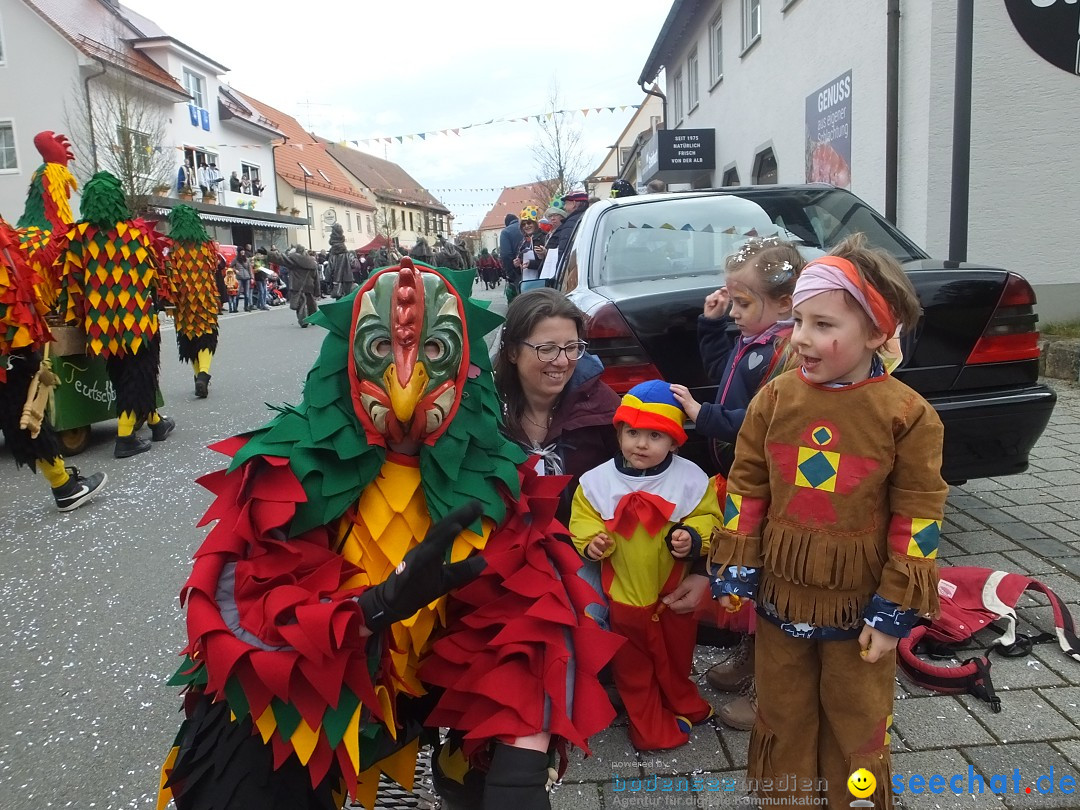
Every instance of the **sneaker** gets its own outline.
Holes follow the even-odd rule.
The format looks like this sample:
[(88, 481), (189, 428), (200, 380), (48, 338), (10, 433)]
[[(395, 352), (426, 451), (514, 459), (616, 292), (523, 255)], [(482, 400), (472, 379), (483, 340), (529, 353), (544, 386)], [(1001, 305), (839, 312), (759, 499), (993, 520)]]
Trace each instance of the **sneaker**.
[(708, 670), (706, 677), (708, 684), (718, 691), (729, 692), (735, 692), (739, 690), (744, 682), (748, 677), (752, 678), (754, 673), (754, 636), (746, 635), (742, 639), (733, 652), (727, 659), (715, 665)]
[(196, 396), (199, 398), (206, 398), (208, 395), (208, 387), (211, 376), (208, 372), (200, 372), (194, 379), (194, 384)]
[(721, 707), (718, 713), (720, 720), (727, 726), (737, 730), (748, 731), (753, 728), (757, 712), (757, 705), (756, 684), (754, 678), (750, 677), (746, 680), (738, 697)]
[(62, 512), (72, 511), (92, 499), (92, 497), (104, 487), (107, 481), (107, 475), (103, 473), (97, 473), (88, 477), (82, 477), (76, 467), (67, 467), (69, 478), (68, 482), (61, 486), (51, 489), (58, 509)]
[(175, 421), (169, 417), (163, 416), (157, 423), (150, 426), (153, 442), (159, 442), (165, 440), (175, 428)]
[(151, 447), (151, 443), (148, 439), (141, 438), (133, 433), (127, 436), (117, 438), (114, 448), (114, 457), (119, 459), (133, 456), (148, 451)]

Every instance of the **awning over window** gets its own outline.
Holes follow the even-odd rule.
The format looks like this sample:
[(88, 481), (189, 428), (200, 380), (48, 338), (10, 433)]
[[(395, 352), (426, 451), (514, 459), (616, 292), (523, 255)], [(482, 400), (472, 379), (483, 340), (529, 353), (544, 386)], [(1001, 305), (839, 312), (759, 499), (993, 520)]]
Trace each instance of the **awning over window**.
[(307, 220), (302, 218), (256, 211), (241, 213), (242, 209), (226, 206), (181, 200), (168, 197), (154, 197), (150, 199), (149, 213), (163, 218), (168, 216), (173, 206), (183, 203), (197, 210), (201, 219), (208, 222), (246, 225), (256, 227), (275, 229), (286, 229), (307, 226)]

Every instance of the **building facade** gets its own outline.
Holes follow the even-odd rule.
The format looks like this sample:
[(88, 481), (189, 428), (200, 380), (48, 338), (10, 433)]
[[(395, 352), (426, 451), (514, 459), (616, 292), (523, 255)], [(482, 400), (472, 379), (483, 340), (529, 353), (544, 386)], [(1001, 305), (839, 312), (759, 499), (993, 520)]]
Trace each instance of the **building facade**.
[[(678, 181), (696, 187), (766, 183), (830, 182), (849, 189), (882, 212), (894, 207), (898, 226), (934, 256), (946, 257), (949, 241), (956, 30), (956, 3), (913, 0), (675, 0), (640, 78), (650, 82), (663, 68), (668, 130), (715, 131), (715, 169), (679, 172)], [(1080, 77), (1043, 59), (1021, 36), (1009, 10), (1021, 0), (975, 4), (974, 28), (968, 259), (1020, 271), (1037, 289), (1041, 319), (1049, 321), (1080, 317), (1080, 284), (1071, 247), (1061, 237), (1073, 230), (1071, 191), (1080, 181), (1080, 155), (1074, 148), (1074, 122), (1080, 118)], [(889, 9), (898, 10), (895, 197), (889, 200)], [(1060, 12), (1080, 16), (1078, 6), (1058, 3)]]
[(363, 246), (376, 235), (374, 217), (377, 207), (356, 189), (354, 185), (328, 153), (325, 141), (306, 131), (295, 118), (261, 101), (244, 94), (238, 94), (241, 100), (261, 116), (273, 122), (283, 134), (283, 142), (275, 147), (274, 163), (277, 198), (281, 207), (303, 221), (291, 229), (290, 241), (317, 251), (328, 249), (333, 225), (341, 223), (347, 249), (353, 250)]
[[(13, 220), (21, 213), (29, 180), (41, 159), (31, 143), (36, 132), (47, 130), (68, 134), (75, 149), (74, 173), (84, 179), (103, 169), (119, 176), (134, 209), (150, 218), (164, 218), (174, 205), (182, 201), (198, 209), (213, 238), (224, 244), (283, 244), (285, 229), (297, 221), (282, 212), (273, 180), (274, 142), (283, 136), (273, 123), (245, 105), (220, 78), (228, 68), (167, 34), (153, 22), (110, 0), (0, 0), (0, 200), (0, 213)], [(216, 167), (222, 179), (203, 190), (199, 165)], [(246, 191), (233, 192), (229, 180), (233, 172), (247, 178)]]
[(554, 181), (547, 181), (522, 184), (505, 188), (496, 202), (486, 214), (477, 230), (481, 248), (486, 248), (490, 251), (498, 249), (500, 231), (505, 227), (505, 219), (508, 214), (519, 215), (523, 208), (530, 205), (537, 205), (542, 215), (550, 202), (548, 189), (552, 187)]
[[(602, 198), (609, 196), (614, 180), (625, 179), (640, 191), (644, 185), (640, 179), (638, 169), (638, 155), (643, 144), (652, 136), (663, 120), (662, 96), (647, 93), (644, 99), (599, 165), (585, 181), (591, 195)], [(654, 84), (653, 90), (660, 90)]]
[(399, 165), (346, 145), (324, 141), (328, 153), (354, 182), (355, 188), (377, 206), (375, 222), (378, 233), (392, 241), (396, 239), (401, 249), (408, 250), (422, 237), (431, 245), (439, 235), (450, 237), (453, 231), (453, 217), (449, 210), (414, 178)]

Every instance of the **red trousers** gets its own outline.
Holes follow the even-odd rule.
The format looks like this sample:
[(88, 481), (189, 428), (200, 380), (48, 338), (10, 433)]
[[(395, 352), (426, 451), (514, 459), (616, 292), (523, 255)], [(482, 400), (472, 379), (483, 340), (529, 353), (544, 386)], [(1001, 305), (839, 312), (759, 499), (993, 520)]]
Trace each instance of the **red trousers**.
[(628, 715), (630, 740), (639, 751), (675, 748), (688, 742), (689, 734), (676, 721), (677, 714), (695, 724), (708, 718), (712, 710), (710, 704), (702, 698), (690, 676), (696, 637), (696, 618), (693, 613), (677, 614), (664, 609), (655, 622), (656, 606), (636, 607), (612, 601), (610, 617), (612, 630), (626, 637), (627, 642), (620, 647), (612, 662), (615, 683)]

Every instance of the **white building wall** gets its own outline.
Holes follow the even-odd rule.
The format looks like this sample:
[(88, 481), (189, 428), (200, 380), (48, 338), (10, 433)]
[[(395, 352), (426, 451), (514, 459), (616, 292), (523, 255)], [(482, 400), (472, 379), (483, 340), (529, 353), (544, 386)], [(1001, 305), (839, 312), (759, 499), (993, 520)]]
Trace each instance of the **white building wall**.
[[(218, 97), (221, 83), (218, 77), (204, 65), (186, 59), (179, 53), (163, 48), (147, 49), (146, 53), (183, 85), (185, 67), (204, 79), (206, 109), (209, 114), (209, 130), (204, 130), (201, 125), (192, 125), (187, 103), (175, 104), (170, 121), (170, 141), (174, 148), (172, 176), (174, 180), (185, 155), (181, 147), (198, 147), (215, 154), (218, 168), (224, 177), (223, 190), (219, 191), (217, 204), (234, 206), (241, 200), (256, 200), (254, 211), (275, 213), (278, 202), (275, 179), (271, 135), (260, 136), (241, 124), (222, 121), (219, 116)], [(247, 163), (259, 168), (264, 190), (261, 196), (231, 192), (229, 188), (229, 177), (234, 170), (242, 178), (242, 163)]]
[[(852, 191), (879, 209), (884, 204), (885, 90), (884, 86), (886, 21), (884, 0), (827, 0), (827, 16), (822, 17), (822, 0), (800, 0), (783, 11), (781, 0), (761, 0), (762, 32), (759, 42), (742, 53), (742, 0), (721, 0), (702, 15), (695, 34), (686, 41), (675, 60), (666, 65), (668, 128), (716, 128), (716, 169), (709, 182), (719, 186), (725, 166), (736, 165), (741, 183), (751, 184), (756, 154), (771, 145), (778, 162), (778, 183), (800, 183), (805, 181), (805, 97), (848, 71), (852, 71)], [(686, 59), (695, 44), (698, 48), (700, 105), (677, 124), (673, 105), (672, 81), (680, 66), (686, 83)], [(719, 9), (723, 16), (723, 79), (710, 88), (709, 24)], [(880, 9), (880, 13), (866, 14), (867, 5)], [(823, 36), (823, 19), (827, 20), (828, 34)], [(845, 48), (843, 43), (853, 43), (857, 47)]]
[[(16, 171), (0, 171), (0, 215), (12, 224), (21, 216), (31, 176), (42, 160), (33, 143), (34, 135), (45, 130), (68, 134), (65, 118), (65, 101), (81, 87), (78, 81), (78, 59), (76, 50), (21, 0), (0, 0), (0, 34), (3, 38), (5, 64), (0, 67), (0, 120), (13, 120), (16, 140), (18, 167)], [(77, 160), (86, 160), (82, 144), (74, 143)]]
[[(801, 183), (804, 179), (805, 96), (851, 69), (852, 73), (852, 191), (880, 211), (884, 209), (885, 180), (887, 0), (798, 0), (782, 10), (782, 0), (762, 0), (762, 40), (741, 54), (742, 0), (720, 0), (703, 12), (678, 54), (665, 67), (669, 128), (716, 128), (717, 168), (706, 181), (719, 186), (725, 166), (736, 165), (741, 183), (751, 184), (755, 154), (771, 144), (779, 163), (779, 183)], [(1080, 317), (1080, 285), (1071, 238), (1078, 214), (1073, 192), (1080, 184), (1080, 153), (1075, 148), (1075, 127), (1080, 118), (1080, 78), (1048, 64), (1025, 44), (1013, 26), (1003, 3), (976, 3), (974, 33), (969, 260), (1018, 270), (1036, 287), (1043, 321)], [(955, 3), (901, 0), (898, 225), (933, 256), (947, 257), (949, 239), (956, 20)], [(699, 53), (700, 106), (675, 123), (672, 81), (680, 66), (686, 82), (686, 58), (695, 43)], [(721, 7), (724, 17), (724, 80), (709, 88), (709, 23)]]

